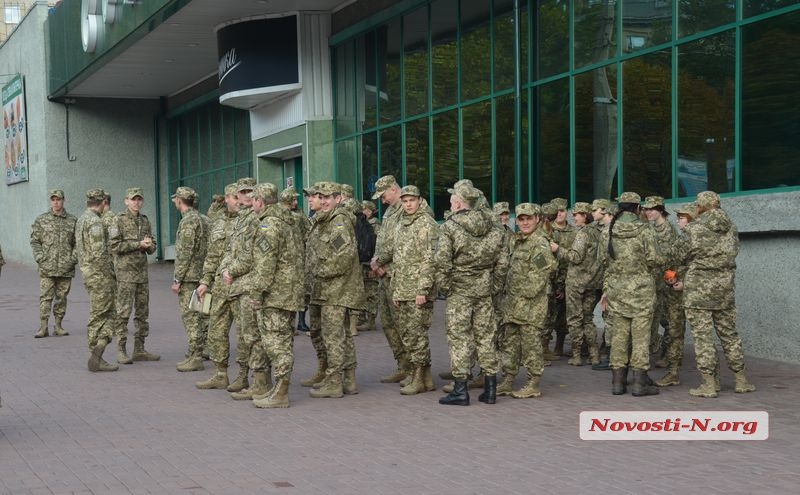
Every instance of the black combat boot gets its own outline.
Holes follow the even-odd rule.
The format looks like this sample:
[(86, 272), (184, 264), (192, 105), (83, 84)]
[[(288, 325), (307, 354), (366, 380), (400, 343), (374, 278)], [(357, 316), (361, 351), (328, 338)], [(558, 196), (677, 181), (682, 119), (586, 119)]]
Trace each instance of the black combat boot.
[(297, 325), (297, 330), (301, 332), (308, 332), (311, 330), (306, 323), (306, 309), (297, 313), (298, 320)]
[(467, 380), (455, 380), (452, 392), (438, 400), (440, 404), (449, 405), (454, 405), (469, 406), (469, 395), (467, 387)]
[(638, 397), (642, 396), (655, 395), (659, 394), (659, 390), (657, 386), (654, 385), (648, 375), (646, 370), (634, 370), (633, 373), (632, 395)]
[(612, 395), (621, 395), (626, 393), (627, 389), (627, 381), (628, 367), (622, 368), (612, 368)]
[(496, 375), (485, 375), (484, 382), (484, 392), (478, 396), (478, 400), (487, 404), (496, 404), (496, 398), (497, 380)]
[(611, 369), (610, 364), (609, 355), (600, 355), (600, 363), (592, 365), (592, 370), (606, 371)]

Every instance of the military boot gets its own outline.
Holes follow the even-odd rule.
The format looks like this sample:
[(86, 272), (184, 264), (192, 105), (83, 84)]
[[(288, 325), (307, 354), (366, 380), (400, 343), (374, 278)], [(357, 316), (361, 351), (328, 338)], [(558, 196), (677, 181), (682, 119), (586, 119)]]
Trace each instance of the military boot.
[(89, 371), (95, 372), (102, 371), (113, 371), (109, 369), (101, 369), (106, 366), (101, 366), (101, 362), (106, 363), (102, 359), (103, 352), (108, 344), (108, 341), (105, 339), (99, 339), (96, 344), (92, 349), (90, 357), (88, 361), (88, 367)]
[(655, 385), (649, 384), (650, 381), (646, 370), (638, 370), (634, 369), (633, 374), (632, 395), (636, 397), (654, 395), (659, 394), (659, 390)]
[(469, 406), (469, 394), (467, 384), (467, 382), (462, 380), (456, 380), (453, 385), (453, 390), (447, 395), (439, 399), (439, 403), (445, 405), (454, 405)]
[(433, 378), (430, 363), (423, 368), (423, 382), (426, 392), (437, 390)]
[(317, 383), (321, 382), (325, 377), (325, 372), (327, 368), (327, 360), (318, 357), (318, 367), (316, 373), (311, 377), (300, 381), (301, 386), (306, 387), (310, 387)]
[(134, 345), (134, 351), (132, 357), (132, 361), (160, 361), (160, 355), (153, 354), (145, 350), (145, 343), (144, 338), (136, 337)]
[(254, 371), (253, 376), (253, 381), (252, 385), (237, 392), (232, 392), (230, 395), (233, 400), (248, 400), (252, 399), (256, 396), (261, 396), (262, 398), (267, 395), (267, 393), (271, 387), (271, 380), (266, 371)]
[(343, 371), (342, 388), (344, 394), (349, 395), (353, 395), (358, 394), (358, 390), (356, 380), (355, 368), (351, 368)]
[(564, 345), (566, 334), (557, 333), (556, 340), (554, 348), (553, 353), (560, 356), (567, 356), (564, 352)]
[(375, 321), (376, 315), (372, 313), (367, 313), (365, 320), (357, 325), (357, 331), (375, 331)]
[(749, 382), (748, 381), (745, 375), (745, 370), (743, 369), (740, 371), (735, 373), (735, 385), (734, 389), (735, 393), (741, 393), (754, 392), (756, 389), (755, 385)]
[(311, 330), (310, 329), (306, 323), (306, 312), (305, 310), (297, 313), (298, 317), (297, 330), (301, 332), (308, 332)]
[(718, 396), (717, 391), (715, 385), (715, 379), (713, 374), (702, 374), (703, 381), (699, 387), (690, 389), (689, 394), (696, 397), (712, 398), (716, 398)]
[(720, 379), (720, 363), (718, 359), (713, 373), (714, 379), (715, 390), (718, 392), (722, 390)]
[(322, 386), (318, 388), (312, 388), (309, 395), (313, 398), (340, 398), (344, 396), (343, 387), (342, 373), (328, 373), (322, 382)]
[(599, 350), (596, 344), (590, 344), (588, 349), (589, 353), (589, 359), (592, 366), (595, 366), (600, 364)]
[(656, 386), (660, 387), (675, 386), (680, 384), (678, 369), (674, 368), (670, 368), (664, 376), (660, 379), (654, 382)]
[(233, 383), (231, 383), (225, 388), (229, 392), (238, 392), (248, 387), (249, 385), (248, 377), (249, 369), (247, 366), (240, 366), (239, 371), (237, 376)]
[(559, 361), (561, 356), (554, 352), (550, 351), (548, 342), (543, 340), (542, 344), (543, 350), (543, 359), (546, 361)]
[(198, 352), (196, 352), (187, 360), (180, 364), (176, 366), (177, 371), (181, 372), (185, 372), (202, 371), (205, 369), (203, 360), (201, 354)]
[(601, 355), (599, 363), (595, 365), (594, 363), (592, 366), (592, 370), (606, 371), (611, 369), (610, 364), (609, 355)]
[(202, 390), (215, 389), (224, 389), (229, 385), (229, 381), (227, 371), (227, 365), (217, 364), (216, 367), (216, 371), (212, 377), (207, 380), (196, 382), (195, 387)]
[(468, 383), (468, 389), (475, 389), (484, 388), (485, 384), (485, 379), (484, 374), (482, 369), (478, 375), (471, 379)]
[(541, 396), (540, 383), (541, 377), (538, 375), (529, 375), (529, 378), (526, 384), (520, 389), (512, 392), (511, 396), (518, 399), (537, 398)]
[(612, 395), (621, 395), (626, 393), (627, 389), (627, 383), (628, 367), (622, 368), (612, 368)]
[(573, 342), (572, 353), (572, 357), (568, 361), (568, 365), (579, 366), (583, 366), (583, 359), (581, 355), (581, 346)]
[(439, 373), (439, 377), (444, 380), (454, 380), (454, 377), (451, 371), (444, 371), (446, 372), (441, 372)]
[(116, 364), (112, 364), (105, 361), (104, 359), (100, 358), (99, 366), (99, 370), (97, 371), (104, 372), (110, 372), (117, 371), (120, 367)]
[(402, 358), (398, 363), (398, 367), (396, 371), (390, 375), (379, 378), (381, 383), (398, 383), (405, 379), (408, 373), (407, 371), (409, 367), (408, 363)]
[(290, 383), (288, 379), (283, 378), (276, 381), (277, 382), (266, 397), (259, 399), (253, 399), (253, 405), (258, 408), (289, 408), (289, 401), (288, 392)]
[(515, 376), (508, 374), (504, 374), (501, 383), (497, 387), (496, 392), (497, 396), (508, 396), (512, 395)]
[(48, 322), (49, 318), (41, 318), (40, 321), (40, 326), (37, 333), (33, 336), (36, 338), (43, 338), (48, 336), (49, 335), (48, 330)]
[(126, 345), (127, 339), (123, 337), (118, 339), (118, 343), (117, 356), (116, 356), (118, 364), (132, 364), (133, 362), (131, 358), (127, 354)]
[(497, 377), (493, 374), (494, 375), (485, 375), (484, 386), (484, 392), (478, 396), (478, 400), (487, 404), (495, 404), (496, 402)]
[(55, 322), (53, 330), (53, 335), (59, 337), (63, 336), (67, 336), (70, 334), (63, 328), (62, 324), (63, 320), (63, 316), (55, 316)]
[(406, 385), (401, 388), (400, 393), (403, 395), (414, 395), (420, 393), (425, 392), (424, 375), (424, 367), (419, 367), (414, 369), (413, 373), (411, 374), (412, 378)]

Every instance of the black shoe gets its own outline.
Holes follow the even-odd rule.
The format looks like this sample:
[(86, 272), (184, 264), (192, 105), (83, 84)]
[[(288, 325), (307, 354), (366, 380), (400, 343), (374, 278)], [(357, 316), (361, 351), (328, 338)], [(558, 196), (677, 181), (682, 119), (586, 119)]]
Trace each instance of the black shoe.
[(483, 393), (479, 395), (478, 400), (487, 404), (496, 404), (496, 390), (497, 380), (496, 375), (485, 375), (484, 389)]
[(658, 387), (652, 384), (652, 381), (647, 374), (647, 371), (638, 370), (634, 370), (633, 373), (632, 395), (636, 397), (652, 395), (658, 395), (659, 391)]
[(297, 330), (301, 332), (308, 332), (311, 330), (310, 329), (306, 323), (305, 319), (306, 311), (301, 311), (299, 312), (298, 313), (298, 317)]
[(596, 370), (605, 371), (610, 370), (610, 362), (607, 356), (602, 356), (601, 359), (600, 363), (592, 365), (592, 370)]
[(627, 389), (627, 380), (628, 368), (627, 367), (623, 368), (612, 369), (612, 395), (621, 395), (626, 393)]
[(445, 405), (455, 405), (468, 406), (470, 402), (467, 385), (467, 381), (462, 381), (458, 380), (454, 382), (453, 391), (446, 396), (439, 399), (439, 403)]

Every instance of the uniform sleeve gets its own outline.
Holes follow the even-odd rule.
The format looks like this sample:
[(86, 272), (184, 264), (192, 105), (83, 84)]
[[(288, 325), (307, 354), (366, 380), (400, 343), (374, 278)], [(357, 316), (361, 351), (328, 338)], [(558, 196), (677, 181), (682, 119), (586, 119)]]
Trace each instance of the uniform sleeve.
[(41, 263), (43, 256), (43, 252), (41, 240), (41, 230), (42, 230), (40, 218), (38, 216), (31, 228), (31, 232), (30, 243), (32, 250), (34, 259), (37, 264)]
[(106, 249), (104, 227), (100, 221), (96, 221), (89, 227), (88, 236), (88, 246), (84, 246), (89, 251), (89, 255), (85, 258), (92, 260), (97, 260), (102, 258), (105, 254)]
[(645, 234), (644, 237), (644, 241), (646, 257), (646, 263), (651, 270), (659, 269), (665, 264), (666, 260), (660, 249), (656, 240), (655, 232), (652, 228), (644, 229)]
[(419, 237), (417, 240), (421, 255), (419, 261), (418, 273), (419, 275), (416, 295), (429, 295), (435, 283), (436, 275), (436, 270), (434, 264), (434, 255), (436, 251), (438, 240), (438, 226), (434, 223), (420, 230)]
[(155, 253), (157, 247), (157, 243), (155, 238), (152, 233), (152, 228), (148, 218), (147, 217), (143, 217), (144, 226), (143, 231), (143, 236), (148, 236), (152, 238), (152, 245), (146, 250), (146, 254), (151, 255)]
[(452, 259), (453, 253), (453, 244), (450, 231), (446, 228), (447, 222), (440, 228), (438, 240), (438, 247), (434, 255), (435, 277), (436, 283), (444, 295), (447, 295), (451, 289), (453, 265)]
[[(319, 253), (319, 259), (316, 274), (320, 279), (330, 279), (342, 276), (348, 272), (352, 267), (352, 258), (357, 256), (357, 250), (355, 242), (355, 236), (352, 227), (345, 224), (341, 227), (334, 227), (335, 232), (330, 237), (325, 244), (324, 251)], [(334, 218), (332, 222), (337, 221)]]
[(247, 226), (247, 231), (245, 234), (245, 240), (242, 252), (236, 258), (226, 257), (229, 261), (228, 265), (226, 267), (231, 277), (235, 279), (240, 277), (252, 270), (254, 265), (253, 250), (253, 242), (257, 225), (253, 222)]
[(494, 267), (492, 277), (492, 294), (495, 295), (502, 293), (504, 289), (505, 283), (509, 269), (510, 263), (510, 256), (507, 250), (500, 246), (498, 246), (498, 255)]
[(177, 236), (175, 249), (176, 253), (174, 273), (174, 280), (183, 281), (189, 269), (193, 253), (197, 247), (199, 239), (198, 232), (200, 225), (196, 222), (184, 218), (179, 225)]
[(260, 225), (255, 233), (253, 245), (254, 269), (257, 282), (262, 294), (268, 294), (273, 285), (281, 250), (281, 237), (277, 228), (273, 226)]
[(583, 230), (588, 227), (583, 228), (576, 235), (571, 247), (567, 248), (559, 246), (556, 254), (557, 254), (558, 259), (566, 259), (570, 264), (578, 265), (582, 263), (584, 259), (590, 243), (589, 235)]
[(123, 232), (126, 220), (120, 215), (109, 225), (108, 229), (109, 243), (111, 250), (111, 252), (117, 255), (121, 255), (139, 250), (139, 240), (125, 240)]
[(213, 282), (221, 263), (224, 252), (226, 235), (225, 230), (225, 220), (221, 218), (215, 221), (210, 233), (207, 248), (207, 254), (204, 261), (202, 277), (199, 283), (210, 286)]

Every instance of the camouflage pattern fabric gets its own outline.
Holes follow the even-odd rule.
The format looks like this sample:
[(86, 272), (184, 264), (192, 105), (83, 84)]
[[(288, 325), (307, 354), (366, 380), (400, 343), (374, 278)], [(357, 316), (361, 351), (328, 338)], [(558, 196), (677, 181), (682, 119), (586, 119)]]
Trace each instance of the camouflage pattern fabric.
[(238, 320), (238, 305), (232, 301), (224, 297), (219, 297), (213, 296), (212, 300), (209, 318), (209, 323), (205, 347), (210, 359), (216, 364), (227, 367), (229, 363), (230, 353), (230, 347), (229, 336), (231, 327), (234, 322)]
[(233, 283), (229, 287), (229, 298), (255, 291), (258, 284), (253, 268), (255, 263), (252, 250), (255, 233), (259, 225), (258, 216), (253, 212), (252, 208), (242, 205), (238, 213), (220, 269), (222, 271), (227, 270), (233, 279)]
[(650, 366), (649, 353), (651, 315), (644, 315), (629, 317), (614, 313), (613, 319), (614, 331), (610, 355), (610, 366), (614, 369), (628, 367), (638, 370), (647, 371)]
[(116, 216), (116, 220), (108, 227), (111, 250), (114, 255), (114, 264), (118, 281), (142, 284), (148, 284), (147, 255), (155, 253), (156, 247), (155, 239), (152, 246), (145, 251), (139, 248), (139, 243), (146, 237), (153, 237), (151, 225), (147, 216), (141, 213), (137, 215), (127, 209)]
[(514, 323), (507, 323), (504, 330), (506, 333), (505, 338), (509, 338), (509, 333), (511, 336), (511, 341), (518, 341), (518, 350), (516, 354), (507, 354), (503, 357), (509, 356), (513, 359), (504, 360), (502, 369), (503, 375), (516, 376), (520, 365), (524, 366), (532, 376), (542, 376), (544, 368), (544, 363), (542, 343), (542, 328), (529, 324), (522, 325)]
[(314, 348), (318, 359), (327, 360), (327, 352), (322, 337), (321, 330), (322, 326), (321, 313), (322, 309), (321, 305), (311, 304), (308, 307), (309, 325), (310, 329), (309, 334), (313, 348)]
[(76, 249), (85, 286), (90, 298), (90, 311), (87, 326), (87, 335), (89, 350), (95, 347), (99, 339), (104, 339), (109, 343), (112, 337), (116, 319), (114, 295), (114, 272), (105, 229), (98, 213), (88, 208), (76, 222)]
[(381, 316), (381, 324), (385, 335), (393, 354), (394, 359), (399, 363), (406, 362), (408, 357), (399, 334), (397, 319), (391, 291), (391, 278), (393, 273), (392, 262), (392, 252), (396, 227), (403, 213), (402, 205), (398, 202), (397, 204), (388, 206), (384, 213), (381, 228), (376, 239), (375, 260), (386, 270), (386, 274), (379, 280), (378, 305), (378, 311)]
[[(365, 289), (366, 305), (366, 312), (373, 316), (377, 314), (378, 310), (380, 294), (380, 288), (379, 279), (373, 273), (368, 263), (362, 263), (362, 277)], [(380, 221), (376, 217), (372, 217), (367, 220), (377, 236), (380, 235), (381, 225)]]
[(192, 293), (198, 286), (197, 282), (182, 282), (179, 291), (179, 304), (181, 312), (181, 318), (187, 335), (188, 349), (189, 355), (194, 355), (203, 352), (206, 344), (208, 328), (208, 318), (200, 312), (190, 310), (188, 308)]
[(669, 316), (676, 316), (678, 311), (670, 310), (671, 305), (682, 303), (682, 292), (675, 291), (664, 282), (664, 272), (668, 269), (678, 269), (674, 250), (679, 237), (675, 228), (669, 221), (665, 221), (660, 225), (653, 224), (657, 244), (664, 258), (664, 264), (656, 269), (653, 273), (654, 280), (656, 285), (656, 304), (651, 329), (651, 352), (656, 350), (652, 348), (659, 335), (658, 328), (663, 325), (665, 339), (669, 343), (670, 335), (670, 329), (673, 324), (679, 324), (676, 320), (670, 321)]
[(128, 331), (127, 327), (127, 323), (132, 314), (134, 315), (135, 333), (135, 338), (146, 338), (149, 334), (149, 288), (147, 283), (138, 283), (122, 281), (118, 280), (116, 290), (117, 335), (120, 339), (127, 338)]
[(596, 346), (597, 331), (593, 321), (594, 308), (599, 300), (595, 290), (600, 287), (602, 274), (601, 265), (601, 257), (598, 253), (601, 239), (601, 231), (592, 223), (577, 229), (571, 248), (562, 249), (560, 245), (556, 254), (559, 259), (564, 259), (568, 262), (565, 291), (567, 328), (571, 338), (573, 350), (585, 342), (592, 348)]
[(478, 363), (484, 372), (489, 375), (498, 373), (497, 340), (496, 322), (491, 298), (486, 296), (477, 298), (455, 294), (450, 294), (447, 301), (446, 314), (446, 328), (452, 374), (456, 380), (467, 380), (472, 364), (473, 353), (477, 354)]
[(183, 215), (178, 227), (176, 234), (174, 271), (174, 279), (180, 282), (197, 282), (202, 278), (204, 261), (206, 257), (209, 234), (209, 225), (201, 215), (194, 209), (190, 208)]
[(714, 330), (721, 343), (726, 360), (729, 369), (735, 373), (743, 370), (745, 366), (743, 346), (742, 341), (736, 329), (737, 309), (733, 308), (718, 310), (705, 310), (693, 308), (686, 308), (686, 316), (691, 326), (696, 356), (697, 368), (702, 374), (713, 374), (718, 362), (718, 357), (713, 337)]
[(67, 307), (67, 297), (71, 288), (72, 277), (40, 277), (40, 317), (42, 320), (49, 318), (51, 308), (54, 316), (58, 319), (63, 319), (65, 315)]
[(267, 358), (266, 352), (261, 344), (261, 337), (259, 329), (259, 319), (261, 311), (261, 297), (255, 299), (248, 294), (244, 294), (237, 297), (239, 305), (239, 314), (237, 340), (237, 353), (236, 360), (240, 367), (249, 367), (251, 370), (260, 371), (266, 370), (269, 365)]
[(38, 266), (39, 276), (46, 277), (73, 278), (75, 274), (75, 267), (77, 260), (75, 249), (75, 230), (77, 218), (64, 210), (60, 214), (56, 214), (51, 211), (45, 212), (37, 217), (32, 226), (30, 241), (34, 259)]
[(434, 301), (429, 301), (423, 305), (417, 305), (415, 301), (400, 301), (395, 313), (398, 319), (398, 331), (410, 363), (416, 368), (431, 365), (431, 356), (428, 332), (432, 323)]
[(327, 376), (341, 374), (344, 370), (355, 369), (357, 362), (356, 353), (353, 339), (348, 328), (344, 325), (347, 308), (342, 306), (325, 305), (321, 307), (321, 336), (325, 347), (328, 366), (326, 372)]
[[(560, 259), (558, 269), (553, 276), (553, 295), (548, 309), (549, 319), (547, 327), (550, 330), (554, 330), (557, 335), (568, 333), (566, 317), (566, 279), (569, 262), (565, 259)], [(567, 222), (563, 226), (559, 226), (554, 221), (551, 225), (552, 229), (550, 236), (559, 246), (565, 249), (570, 249), (576, 235), (576, 228)], [(554, 297), (561, 294), (564, 297), (558, 298)], [(547, 337), (549, 338), (551, 332), (547, 331)]]
[(502, 323), (499, 328), (497, 338), (499, 358), (502, 374), (505, 376), (511, 376), (515, 377), (518, 373), (522, 358), (522, 347), (520, 331), (521, 325), (509, 323)]
[(264, 307), (260, 314), (259, 330), (261, 335), (262, 345), (266, 352), (268, 361), (273, 364), (275, 380), (285, 379), (290, 381), (294, 363), (293, 340), (294, 331), (293, 324), (294, 312), (278, 308)]
[(425, 295), (430, 300), (434, 300), (435, 269), (433, 258), (438, 242), (439, 227), (435, 220), (422, 210), (417, 210), (414, 214), (408, 215), (404, 213), (395, 227), (394, 245), (386, 248), (392, 253), (394, 275), (391, 280), (391, 292), (393, 301), (413, 301), (417, 295)]

